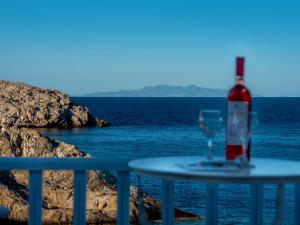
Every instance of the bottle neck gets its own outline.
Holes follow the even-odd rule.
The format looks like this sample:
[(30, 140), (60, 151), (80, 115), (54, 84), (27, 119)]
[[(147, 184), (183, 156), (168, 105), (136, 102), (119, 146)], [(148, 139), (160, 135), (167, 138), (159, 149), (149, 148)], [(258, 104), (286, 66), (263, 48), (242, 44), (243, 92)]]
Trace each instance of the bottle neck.
[(244, 85), (244, 77), (242, 76), (236, 75), (236, 84), (243, 85)]

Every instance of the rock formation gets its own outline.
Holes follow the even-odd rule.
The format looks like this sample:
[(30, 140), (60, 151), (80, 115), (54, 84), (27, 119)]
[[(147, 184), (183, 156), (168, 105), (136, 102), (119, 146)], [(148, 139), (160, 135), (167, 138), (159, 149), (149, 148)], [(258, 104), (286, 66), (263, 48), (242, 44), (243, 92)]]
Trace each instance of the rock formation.
[(58, 91), (49, 89), (44, 89), (21, 83), (17, 83), (5, 81), (0, 81), (0, 126), (15, 126), (19, 127), (44, 128), (69, 128), (93, 126), (109, 126), (111, 123), (93, 116), (86, 107), (79, 106), (73, 103), (68, 96)]

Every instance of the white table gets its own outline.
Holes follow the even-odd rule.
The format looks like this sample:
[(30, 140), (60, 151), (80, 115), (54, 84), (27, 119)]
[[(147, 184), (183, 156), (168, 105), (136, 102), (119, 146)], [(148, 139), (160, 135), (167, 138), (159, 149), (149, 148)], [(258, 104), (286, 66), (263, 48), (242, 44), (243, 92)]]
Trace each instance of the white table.
[[(255, 165), (255, 168), (232, 172), (204, 171), (193, 171), (185, 169), (177, 165), (190, 164), (202, 161), (204, 157), (181, 157), (172, 157), (146, 158), (134, 160), (129, 163), (129, 167), (133, 169), (139, 176), (149, 176), (163, 180), (163, 191), (162, 202), (163, 206), (162, 215), (163, 225), (172, 225), (174, 218), (173, 196), (174, 188), (174, 181), (180, 181), (180, 180), (196, 182), (207, 183), (207, 195), (206, 218), (206, 224), (215, 225), (218, 223), (218, 212), (217, 208), (218, 202), (218, 197), (217, 192), (218, 184), (230, 183), (251, 184), (251, 215), (250, 222), (254, 225), (262, 225), (262, 195), (263, 193), (262, 184), (276, 184), (282, 186), (287, 183), (296, 185), (295, 198), (300, 200), (300, 162), (295, 161), (255, 158), (251, 158), (251, 164)], [(300, 225), (300, 202), (295, 200), (295, 224)], [(215, 158), (219, 160), (220, 158)]]

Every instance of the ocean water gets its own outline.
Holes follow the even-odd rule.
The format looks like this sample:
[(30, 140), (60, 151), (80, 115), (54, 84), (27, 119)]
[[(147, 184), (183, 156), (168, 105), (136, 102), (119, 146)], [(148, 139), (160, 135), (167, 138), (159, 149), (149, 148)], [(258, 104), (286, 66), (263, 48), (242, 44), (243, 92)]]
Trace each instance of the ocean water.
[[(134, 159), (144, 157), (195, 155), (205, 155), (207, 151), (207, 143), (205, 137), (198, 128), (197, 120), (200, 109), (220, 109), (225, 115), (226, 103), (225, 98), (73, 98), (74, 102), (88, 107), (94, 115), (112, 121), (112, 127), (106, 128), (88, 128), (68, 130), (49, 130), (48, 135), (53, 138), (61, 139), (69, 143), (77, 145), (80, 150), (88, 152), (95, 157), (106, 158), (119, 158)], [(261, 157), (300, 160), (300, 98), (254, 98), (253, 106), (258, 115), (259, 125), (252, 137), (252, 143), (251, 156), (256, 157)], [(249, 220), (249, 185), (221, 185), (219, 189), (219, 220), (220, 224), (247, 224)], [(201, 215), (205, 215), (205, 185), (185, 182), (177, 182), (175, 192), (175, 204), (178, 208)], [(273, 185), (265, 185), (264, 190), (264, 224), (271, 224), (275, 213), (275, 195), (276, 191)], [(285, 191), (283, 218), (283, 225), (293, 224), (294, 210), (294, 190), (292, 185), (287, 185)], [(159, 198), (161, 181), (144, 177), (142, 181), (144, 191), (154, 197)], [(224, 156), (224, 148), (225, 134), (223, 129), (217, 136), (214, 142), (213, 154), (217, 156)], [(199, 221), (186, 221), (176, 223), (182, 225), (188, 225), (203, 224)], [(137, 183), (134, 174), (131, 181), (133, 185)]]

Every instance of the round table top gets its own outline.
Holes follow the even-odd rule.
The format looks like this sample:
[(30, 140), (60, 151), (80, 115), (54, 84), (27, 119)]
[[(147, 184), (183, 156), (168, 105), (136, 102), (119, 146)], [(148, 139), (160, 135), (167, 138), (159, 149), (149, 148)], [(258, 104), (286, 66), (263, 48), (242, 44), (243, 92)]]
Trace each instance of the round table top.
[[(200, 168), (190, 169), (188, 165), (195, 164), (206, 159), (204, 157), (190, 156), (181, 156), (177, 157), (142, 158), (129, 162), (129, 167), (140, 175), (172, 180), (187, 180), (212, 183), (300, 183), (300, 162), (296, 161), (272, 159), (256, 158), (251, 158), (251, 163), (255, 168), (246, 168), (233, 171), (227, 171), (219, 169), (209, 170), (203, 170)], [(216, 160), (220, 160), (220, 158), (215, 158)]]

